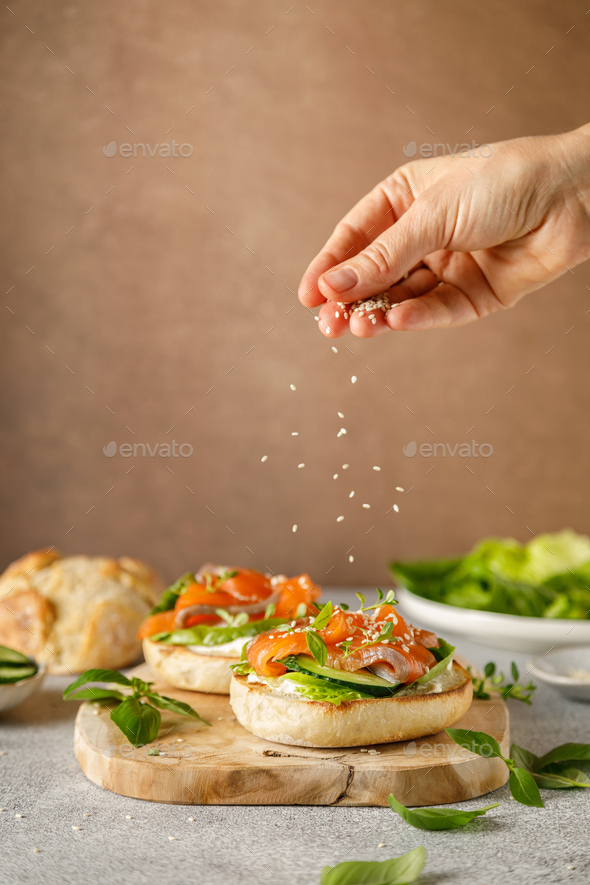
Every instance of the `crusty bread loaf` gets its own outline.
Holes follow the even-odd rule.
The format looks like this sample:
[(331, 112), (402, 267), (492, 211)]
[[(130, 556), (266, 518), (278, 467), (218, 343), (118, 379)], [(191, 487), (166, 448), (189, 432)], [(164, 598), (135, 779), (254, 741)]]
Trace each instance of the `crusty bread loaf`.
[(472, 683), (468, 672), (454, 661), (450, 688), (439, 693), (410, 695), (399, 697), (344, 701), (338, 706), (330, 703), (307, 700), (275, 691), (269, 685), (249, 682), (246, 676), (232, 676), (230, 691), (230, 703), (240, 724), (257, 736), (279, 743), (322, 748), (360, 746), (410, 740), (437, 733), (459, 720), (469, 707), (472, 699)]
[(214, 694), (229, 694), (231, 677), (231, 664), (239, 664), (239, 656), (231, 656), (194, 653), (187, 647), (155, 642), (144, 638), (143, 645), (144, 657), (154, 675), (171, 685), (178, 688)]
[(53, 548), (30, 553), (10, 565), (0, 577), (0, 644), (15, 648), (47, 665), (48, 671), (55, 674), (77, 673), (90, 668), (118, 669), (136, 661), (141, 653), (141, 645), (135, 637), (139, 626), (161, 594), (162, 586), (155, 572), (141, 561), (125, 557), (114, 559), (105, 557), (73, 556), (64, 558)]

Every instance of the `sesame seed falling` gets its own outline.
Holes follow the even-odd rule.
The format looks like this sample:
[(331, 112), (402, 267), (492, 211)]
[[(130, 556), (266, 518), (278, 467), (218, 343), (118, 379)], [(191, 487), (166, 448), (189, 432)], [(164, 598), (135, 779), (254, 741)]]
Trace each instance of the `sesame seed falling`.
[(336, 521), (339, 522), (343, 521), (344, 520), (344, 516), (339, 516)]
[(349, 561), (350, 563), (354, 562), (354, 556), (352, 555), (349, 556)]
[(351, 381), (353, 384), (357, 382), (357, 376), (353, 375), (351, 378)]
[(300, 463), (298, 466), (299, 469), (305, 467), (305, 463)]
[(396, 491), (403, 492), (404, 492), (404, 488), (400, 487), (396, 487)]
[(331, 348), (334, 353), (338, 353), (338, 351), (336, 347), (335, 346), (331, 346), (333, 347)]
[(337, 473), (333, 475), (333, 478), (334, 480), (338, 478), (338, 474)]
[(340, 412), (337, 413), (339, 417), (343, 419), (344, 418), (344, 414)]
[(351, 491), (349, 495), (349, 499), (350, 498), (354, 497), (355, 493), (354, 491)]
[(370, 505), (365, 503), (361, 506), (366, 509), (370, 509)]
[(294, 524), (292, 528), (292, 530), (294, 533), (297, 532), (298, 526), (297, 524)]
[(261, 458), (261, 462), (265, 462), (268, 458), (268, 457), (269, 456), (265, 455)]
[(396, 513), (399, 513), (399, 506), (396, 504), (395, 505), (394, 503), (393, 508)]
[(299, 435), (298, 432), (292, 432), (291, 435), (293, 436), (297, 436)]
[(343, 464), (342, 467), (342, 469), (347, 469), (349, 468), (349, 464)]
[(378, 466), (373, 466), (373, 470), (379, 472), (381, 471), (381, 468)]
[(290, 388), (293, 392), (294, 391), (296, 390), (296, 386), (294, 384), (290, 384)]

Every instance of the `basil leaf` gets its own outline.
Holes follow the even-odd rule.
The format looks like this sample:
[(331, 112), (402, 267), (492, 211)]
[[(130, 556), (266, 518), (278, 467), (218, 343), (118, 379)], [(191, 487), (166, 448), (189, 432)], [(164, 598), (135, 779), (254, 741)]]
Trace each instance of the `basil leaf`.
[(590, 744), (572, 743), (566, 743), (554, 748), (539, 759), (535, 770), (540, 771), (550, 764), (565, 761), (590, 761)]
[(189, 716), (201, 722), (210, 727), (211, 723), (201, 718), (197, 712), (191, 707), (185, 703), (159, 694), (154, 692), (150, 692), (145, 695), (153, 705), (160, 708), (171, 712)]
[(538, 766), (539, 757), (530, 751), (525, 749), (514, 743), (510, 747), (510, 757), (513, 761), (515, 765), (531, 773), (536, 771)]
[(420, 846), (402, 856), (381, 862), (346, 861), (333, 867), (325, 867), (321, 875), (321, 885), (408, 885), (416, 880), (424, 866), (426, 858), (426, 850)]
[(177, 600), (185, 588), (191, 584), (196, 583), (196, 576), (192, 573), (186, 573), (173, 584), (165, 590), (159, 603), (151, 609), (148, 616), (158, 613), (168, 611), (174, 609)]
[(66, 688), (63, 694), (63, 699), (68, 699), (69, 695), (79, 687), (89, 682), (94, 682), (115, 683), (130, 686), (132, 685), (131, 681), (122, 674), (115, 670), (99, 669), (90, 669), (85, 671), (71, 684)]
[(532, 775), (538, 787), (548, 789), (562, 789), (585, 788), (590, 787), (590, 778), (583, 772), (578, 769), (572, 768), (565, 768), (559, 773), (547, 773), (549, 772), (533, 773)]
[(509, 785), (511, 793), (515, 800), (527, 806), (544, 807), (543, 801), (540, 795), (538, 786), (533, 777), (530, 773), (521, 768), (513, 767), (510, 772), (509, 779)]
[[(415, 681), (419, 684), (423, 684), (428, 682), (440, 675), (446, 670), (454, 654), (455, 648), (445, 641), (439, 638), (440, 647), (428, 649), (433, 653), (437, 652), (438, 656), (436, 655), (438, 663), (425, 674)], [(441, 654), (445, 656), (440, 657)]]
[(161, 721), (160, 713), (150, 705), (140, 702), (137, 698), (129, 697), (113, 710), (110, 717), (131, 744), (136, 747), (142, 746), (156, 739)]
[(309, 629), (306, 632), (306, 642), (309, 650), (314, 658), (320, 666), (325, 666), (327, 657), (327, 649), (326, 644), (320, 634), (313, 630)]
[(475, 754), (488, 758), (495, 756), (504, 759), (498, 742), (491, 736), (483, 732), (469, 731), (462, 729), (447, 728), (446, 732), (455, 743)]
[(118, 701), (124, 701), (128, 696), (123, 694), (120, 692), (113, 689), (90, 688), (86, 688), (68, 696), (67, 700), (103, 700), (112, 699)]
[(323, 605), (321, 610), (311, 625), (314, 629), (320, 631), (327, 625), (332, 615), (333, 608), (331, 601), (330, 601)]
[(407, 823), (416, 828), (426, 830), (444, 830), (458, 828), (464, 826), (474, 818), (483, 815), (489, 810), (499, 806), (499, 803), (494, 803), (481, 809), (471, 811), (456, 809), (422, 808), (409, 809), (396, 799), (393, 795), (389, 795), (388, 803), (391, 809), (398, 814)]

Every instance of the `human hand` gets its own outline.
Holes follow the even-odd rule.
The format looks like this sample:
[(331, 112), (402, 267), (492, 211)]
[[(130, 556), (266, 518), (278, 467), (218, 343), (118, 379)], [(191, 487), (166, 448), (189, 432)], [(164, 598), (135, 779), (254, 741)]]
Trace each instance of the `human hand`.
[[(319, 255), (311, 262), (299, 285), (299, 299), (311, 308), (321, 304), (319, 328), (327, 337), (338, 338), (349, 330), (358, 337), (372, 337), (389, 330), (418, 330), (464, 324), (497, 310), (512, 307), (522, 296), (542, 287), (590, 256), (590, 124), (564, 135), (523, 138), (494, 144), (492, 157), (442, 157), (413, 161), (402, 166), (365, 196), (340, 222)], [(394, 306), (386, 313), (379, 309), (371, 311), (373, 318), (348, 311), (347, 304), (385, 292)]]

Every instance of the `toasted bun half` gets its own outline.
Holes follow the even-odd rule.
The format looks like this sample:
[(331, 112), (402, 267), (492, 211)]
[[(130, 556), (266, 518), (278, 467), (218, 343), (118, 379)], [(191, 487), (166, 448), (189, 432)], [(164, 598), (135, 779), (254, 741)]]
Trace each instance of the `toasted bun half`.
[(154, 675), (171, 685), (178, 688), (217, 694), (229, 694), (231, 675), (230, 665), (239, 663), (239, 656), (203, 655), (192, 652), (183, 646), (165, 644), (143, 639), (143, 650), (146, 661)]
[(454, 661), (449, 690), (437, 693), (378, 699), (364, 699), (345, 701), (338, 706), (325, 702), (312, 701), (280, 693), (265, 684), (249, 683), (246, 676), (231, 676), (230, 703), (240, 724), (259, 737), (285, 744), (323, 748), (368, 745), (410, 740), (434, 734), (455, 723), (469, 708), (472, 698), (472, 682), (468, 672)]

